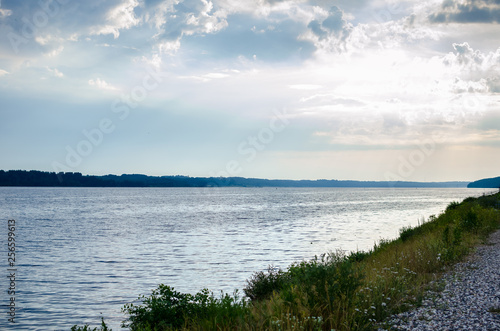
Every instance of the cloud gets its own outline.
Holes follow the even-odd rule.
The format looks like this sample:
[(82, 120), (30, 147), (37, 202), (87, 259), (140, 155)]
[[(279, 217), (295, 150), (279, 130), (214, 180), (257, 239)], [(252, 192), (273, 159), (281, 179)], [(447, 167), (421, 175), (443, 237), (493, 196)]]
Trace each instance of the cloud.
[(488, 82), (486, 79), (481, 79), (477, 81), (465, 81), (457, 77), (452, 85), (451, 89), (453, 93), (483, 93), (489, 91)]
[(227, 27), (227, 13), (223, 10), (218, 10), (211, 1), (203, 0), (185, 0), (171, 4), (168, 0), (161, 4), (162, 8), (153, 15), (151, 19), (159, 30), (159, 32), (155, 37), (161, 41), (175, 41), (183, 37), (181, 36), (207, 33), (208, 34), (217, 32)]
[(318, 50), (317, 55), (330, 53), (357, 54), (361, 56), (372, 50), (389, 49), (408, 49), (422, 42), (437, 41), (443, 36), (443, 32), (432, 28), (427, 20), (423, 18), (428, 6), (409, 8), (409, 2), (391, 6), (387, 5), (388, 16), (374, 22), (374, 16), (381, 4), (373, 4), (373, 8), (364, 10), (372, 14), (362, 13), (363, 20), (346, 13), (336, 5), (327, 12), (319, 11), (317, 17), (310, 21), (308, 25), (310, 33), (302, 35), (304, 39), (312, 41)]
[(364, 53), (370, 49), (403, 49), (408, 50), (418, 44), (439, 41), (444, 35), (442, 31), (435, 29), (426, 22), (421, 19), (421, 12), (416, 12), (398, 19), (393, 19), (380, 23), (358, 23), (353, 29), (347, 41), (347, 49), (353, 51), (360, 51)]
[(48, 67), (45, 68), (54, 76), (60, 78), (64, 77), (64, 74), (60, 72), (57, 68), (52, 69)]
[(454, 52), (450, 53), (444, 57), (443, 61), (445, 65), (450, 66), (458, 66), (463, 69), (472, 70), (478, 70), (482, 67), (486, 57), (483, 53), (478, 50), (475, 50), (466, 42), (460, 44), (458, 43), (453, 43)]
[(500, 47), (494, 52), (485, 53), (474, 49), (466, 42), (460, 44), (454, 43), (453, 47), (455, 51), (444, 56), (442, 60), (446, 67), (458, 74), (452, 85), (452, 90), (456, 93), (473, 92), (484, 93), (488, 92), (493, 93), (500, 93), (499, 85), (500, 79)]
[(12, 13), (12, 11), (10, 10), (8, 10), (0, 8), (0, 19), (2, 19), (2, 18), (10, 16)]
[[(484, 129), (478, 130), (478, 123), (482, 123), (483, 116), (493, 113), (477, 111), (464, 112), (457, 108), (450, 112), (428, 111), (422, 111), (418, 113), (402, 111), (398, 113), (385, 111), (374, 111), (370, 113), (365, 112), (355, 113), (347, 111), (339, 111), (335, 113), (335, 121), (329, 122), (329, 127), (319, 126), (313, 135), (328, 145), (340, 148), (359, 149), (374, 149), (409, 148), (420, 145), (424, 140), (431, 140), (435, 143), (451, 145), (463, 145), (483, 143), (494, 143), (500, 141), (500, 130), (490, 125)], [(472, 100), (469, 96), (461, 96), (455, 101), (460, 104)]]
[(492, 93), (496, 93), (500, 94), (500, 77), (498, 76), (496, 77), (492, 77), (488, 79), (487, 80), (487, 84), (490, 92)]
[(311, 30), (320, 40), (331, 37), (334, 37), (342, 41), (343, 43), (350, 34), (352, 30), (352, 24), (348, 23), (344, 17), (344, 13), (338, 6), (332, 6), (329, 11), (326, 18), (321, 21), (316, 19), (311, 21), (308, 25)]
[(303, 90), (314, 90), (321, 89), (322, 87), (321, 85), (309, 84), (296, 84), (292, 85), (290, 85), (288, 86), (292, 89)]
[(12, 11), (7, 9), (3, 9), (1, 8), (2, 4), (1, 5), (1, 0), (0, 1), (0, 19), (11, 15), (12, 13)]
[(434, 13), (429, 16), (429, 21), (433, 23), (449, 23), (453, 22), (458, 23), (496, 23), (500, 22), (500, 2), (497, 0), (445, 0), (442, 5), (440, 11)]
[(106, 24), (100, 26), (96, 26), (91, 28), (91, 34), (99, 35), (112, 34), (116, 40), (120, 34), (120, 30), (127, 29), (138, 25), (141, 21), (141, 19), (135, 16), (134, 9), (139, 6), (139, 2), (136, 0), (127, 0), (108, 11), (106, 15)]
[(249, 59), (256, 58), (263, 62), (294, 61), (310, 58), (315, 50), (314, 43), (310, 40), (301, 39), (298, 37), (308, 29), (303, 21), (299, 22), (287, 17), (271, 18), (258, 18), (245, 14), (233, 14), (227, 18), (228, 28), (212, 34), (183, 36), (182, 46), (203, 55), (202, 60), (209, 60), (219, 61), (223, 58), (225, 62), (229, 57), (235, 60), (241, 57)]
[(88, 82), (90, 86), (94, 86), (100, 89), (105, 90), (115, 91), (119, 90), (119, 89), (109, 84), (105, 81), (100, 79), (100, 78), (95, 79), (97, 80), (90, 79)]
[(5, 71), (7, 70), (0, 69), (0, 77), (6, 75), (10, 74), (8, 73), (10, 72)]
[(182, 76), (179, 78), (184, 79), (191, 79), (195, 81), (206, 82), (213, 81), (213, 80), (226, 78), (231, 76), (231, 75), (227, 73), (215, 72), (211, 72), (213, 73), (209, 73), (197, 76)]
[(311, 106), (326, 106), (328, 107), (333, 106), (356, 107), (361, 107), (366, 105), (366, 104), (358, 100), (350, 98), (343, 98), (333, 94), (317, 94), (310, 96), (301, 98), (299, 102), (306, 103)]
[(50, 51), (46, 53), (44, 54), (49, 57), (53, 57), (57, 56), (64, 50), (64, 46), (60, 45), (59, 47), (55, 48)]

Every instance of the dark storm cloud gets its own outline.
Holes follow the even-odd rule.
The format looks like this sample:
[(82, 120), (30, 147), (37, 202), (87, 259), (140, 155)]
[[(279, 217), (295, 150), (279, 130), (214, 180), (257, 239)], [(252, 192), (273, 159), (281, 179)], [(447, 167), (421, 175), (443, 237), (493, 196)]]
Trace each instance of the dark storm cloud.
[(440, 11), (429, 16), (430, 23), (447, 23), (451, 22), (460, 23), (496, 23), (500, 22), (500, 0), (470, 0), (464, 3), (460, 3), (454, 0), (448, 0), (443, 2)]

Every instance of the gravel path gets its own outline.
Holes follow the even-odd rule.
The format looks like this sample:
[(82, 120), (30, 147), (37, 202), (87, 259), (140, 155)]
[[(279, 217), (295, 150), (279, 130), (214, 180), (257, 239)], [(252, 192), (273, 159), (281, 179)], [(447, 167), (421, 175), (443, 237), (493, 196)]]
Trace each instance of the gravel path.
[[(411, 311), (392, 316), (389, 320), (390, 330), (500, 330), (500, 230), (490, 236), (488, 245), (480, 246), (474, 254), (465, 262), (457, 264), (451, 272), (446, 274), (443, 278), (446, 285), (442, 292), (429, 292), (421, 307)], [(495, 313), (490, 312), (491, 308), (495, 308)]]

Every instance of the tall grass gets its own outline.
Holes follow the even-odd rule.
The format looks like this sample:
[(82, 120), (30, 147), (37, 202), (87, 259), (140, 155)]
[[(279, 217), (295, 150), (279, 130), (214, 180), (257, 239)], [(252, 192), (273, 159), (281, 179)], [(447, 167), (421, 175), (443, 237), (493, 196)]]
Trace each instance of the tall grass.
[(489, 234), (500, 227), (500, 193), (451, 203), (442, 215), (430, 217), (428, 221), (414, 227), (405, 227), (400, 230), (400, 237), (394, 240), (382, 240), (367, 252), (356, 252), (346, 255), (341, 252), (328, 253), (309, 261), (294, 263), (285, 270), (270, 269), (266, 272), (257, 272), (248, 281), (244, 290), (246, 297), (222, 295), (218, 299), (206, 289), (195, 295), (178, 293), (168, 286), (161, 285), (148, 297), (141, 297), (142, 305), (126, 305), (123, 309), (129, 316), (125, 324), (132, 330), (329, 330), (372, 330), (391, 314), (407, 310), (419, 304), (429, 284), (451, 265), (462, 259), (478, 244), (484, 241)]

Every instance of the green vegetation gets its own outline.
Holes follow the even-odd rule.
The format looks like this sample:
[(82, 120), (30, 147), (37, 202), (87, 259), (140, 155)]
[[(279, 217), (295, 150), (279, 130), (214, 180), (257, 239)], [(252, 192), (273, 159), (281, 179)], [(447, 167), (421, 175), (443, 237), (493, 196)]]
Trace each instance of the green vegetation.
[(406, 227), (401, 229), (399, 238), (391, 241), (381, 240), (370, 252), (355, 252), (345, 256), (342, 252), (325, 254), (312, 260), (293, 264), (286, 270), (278, 270), (271, 268), (266, 272), (257, 272), (248, 281), (244, 291), (247, 297), (241, 298), (222, 294), (220, 298), (216, 298), (206, 289), (195, 295), (180, 293), (162, 284), (149, 297), (141, 296), (142, 305), (126, 305), (123, 310), (129, 316), (125, 324), (132, 330), (292, 330), (373, 330), (390, 315), (410, 309), (419, 304), (431, 282), (451, 265), (462, 259), (477, 245), (484, 242), (489, 234), (500, 227), (500, 192), (494, 195), (465, 199), (462, 203), (454, 202), (449, 205), (444, 213), (436, 217), (432, 216), (417, 227)]
[(71, 329), (71, 331), (111, 331), (111, 329), (109, 329), (105, 323), (103, 318), (101, 318), (101, 326), (100, 328), (94, 327), (96, 328), (92, 328), (87, 324), (81, 327), (74, 325)]
[(500, 188), (500, 177), (497, 177), (493, 178), (488, 178), (479, 180), (472, 182), (467, 185), (468, 188)]
[(122, 310), (130, 315), (128, 326), (133, 330), (144, 330), (154, 329), (165, 330), (185, 328), (191, 325), (197, 325), (198, 328), (215, 330), (222, 327), (227, 328), (234, 328), (242, 324), (249, 313), (247, 306), (247, 301), (239, 299), (237, 292), (232, 296), (222, 293), (220, 298), (216, 298), (212, 293), (205, 289), (195, 295), (181, 293), (168, 286), (162, 284), (148, 297), (142, 296), (142, 305), (127, 304)]
[(364, 181), (342, 180), (277, 180), (236, 177), (210, 177), (168, 176), (150, 176), (138, 174), (107, 175), (101, 176), (82, 175), (78, 172), (45, 172), (33, 170), (29, 171), (21, 170), (0, 171), (0, 186), (23, 186), (46, 187), (274, 187), (350, 187), (365, 188), (369, 187), (390, 188), (415, 187), (465, 187), (467, 182), (417, 182), (395, 181)]

